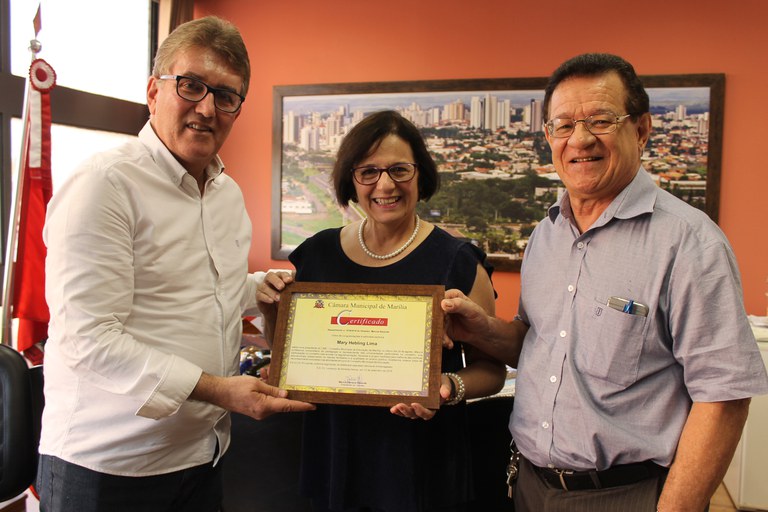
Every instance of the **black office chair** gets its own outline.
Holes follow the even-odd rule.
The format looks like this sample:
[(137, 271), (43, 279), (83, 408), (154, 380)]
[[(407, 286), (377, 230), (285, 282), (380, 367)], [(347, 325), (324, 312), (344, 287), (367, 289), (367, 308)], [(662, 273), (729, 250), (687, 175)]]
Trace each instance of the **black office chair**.
[(41, 415), (44, 403), (42, 366), (29, 368), (21, 354), (9, 346), (0, 344), (0, 502), (18, 496), (34, 483), (37, 469), (38, 449), (40, 434)]

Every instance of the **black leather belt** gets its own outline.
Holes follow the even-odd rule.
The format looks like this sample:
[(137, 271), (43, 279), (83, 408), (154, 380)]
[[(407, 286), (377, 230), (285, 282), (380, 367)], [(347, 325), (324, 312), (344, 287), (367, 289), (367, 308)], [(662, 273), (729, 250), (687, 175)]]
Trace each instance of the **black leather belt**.
[(616, 487), (636, 483), (646, 479), (666, 474), (667, 469), (647, 460), (646, 462), (623, 465), (618, 465), (602, 471), (574, 471), (551, 468), (544, 468), (532, 465), (545, 482), (554, 487), (566, 490), (584, 490)]

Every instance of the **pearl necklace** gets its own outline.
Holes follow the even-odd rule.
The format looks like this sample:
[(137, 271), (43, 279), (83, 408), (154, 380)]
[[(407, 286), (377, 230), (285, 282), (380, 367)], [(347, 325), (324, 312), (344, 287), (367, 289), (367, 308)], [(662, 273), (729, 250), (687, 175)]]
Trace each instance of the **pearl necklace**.
[(369, 250), (364, 241), (363, 234), (363, 230), (368, 218), (363, 219), (358, 230), (358, 240), (361, 247), (365, 254), (373, 259), (382, 260), (393, 258), (403, 252), (415, 239), (418, 233), (420, 220), (417, 214), (416, 216), (416, 224), (413, 232), (409, 238), (404, 244), (404, 245), (394, 251), (384, 255), (378, 255)]

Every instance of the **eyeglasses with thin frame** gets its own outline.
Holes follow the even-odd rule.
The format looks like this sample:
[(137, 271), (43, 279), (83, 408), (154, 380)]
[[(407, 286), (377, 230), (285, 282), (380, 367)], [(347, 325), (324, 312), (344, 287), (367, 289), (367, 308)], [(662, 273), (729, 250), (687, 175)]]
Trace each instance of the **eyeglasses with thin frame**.
[(417, 163), (396, 163), (386, 168), (371, 166), (363, 166), (351, 169), (355, 181), (362, 185), (373, 185), (377, 183), (381, 177), (382, 173), (386, 172), (392, 181), (399, 183), (407, 182), (413, 179), (417, 167)]
[(176, 80), (176, 92), (183, 99), (194, 102), (201, 102), (210, 92), (213, 96), (214, 100), (214, 104), (217, 109), (227, 113), (233, 113), (238, 111), (246, 98), (230, 90), (212, 87), (202, 81), (195, 78), (181, 75), (161, 75), (158, 79), (165, 80)]
[(593, 135), (602, 135), (614, 132), (617, 128), (618, 124), (633, 114), (618, 115), (612, 112), (605, 112), (591, 115), (579, 120), (565, 117), (560, 117), (549, 120), (544, 125), (549, 135), (555, 138), (566, 138), (573, 134), (578, 123), (583, 123), (586, 129)]

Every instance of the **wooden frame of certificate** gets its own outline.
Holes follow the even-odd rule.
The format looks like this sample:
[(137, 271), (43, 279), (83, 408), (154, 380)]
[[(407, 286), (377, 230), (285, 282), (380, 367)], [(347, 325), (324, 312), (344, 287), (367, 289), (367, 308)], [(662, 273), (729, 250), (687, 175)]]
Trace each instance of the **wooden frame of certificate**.
[(399, 285), (295, 282), (287, 286), (281, 294), (273, 342), (268, 383), (287, 390), (289, 398), (315, 403), (376, 406), (390, 406), (400, 403), (418, 403), (428, 408), (439, 408), (443, 328), (443, 315), (440, 303), (444, 295), (444, 287), (440, 285)]

